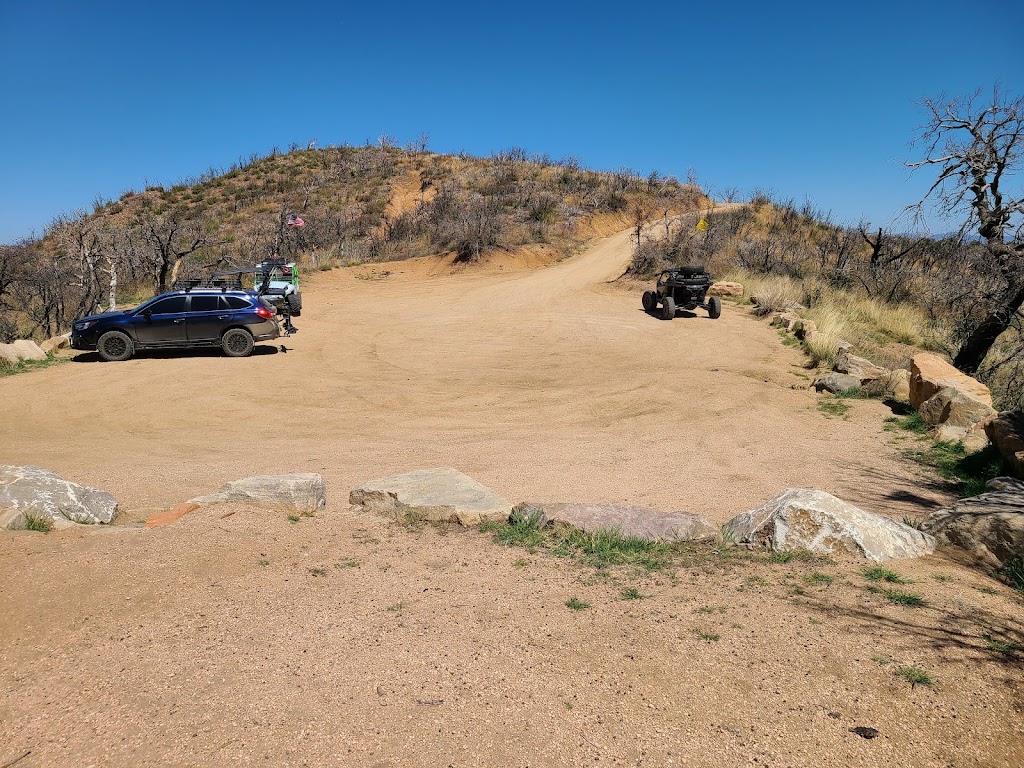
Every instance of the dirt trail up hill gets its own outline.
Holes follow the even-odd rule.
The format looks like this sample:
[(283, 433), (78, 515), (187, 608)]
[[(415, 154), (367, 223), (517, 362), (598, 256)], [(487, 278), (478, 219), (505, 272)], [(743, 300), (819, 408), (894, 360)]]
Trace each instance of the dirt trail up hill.
[[(511, 499), (626, 501), (703, 512), (719, 522), (791, 485), (820, 487), (875, 510), (898, 514), (918, 492), (880, 428), (885, 411), (877, 402), (854, 402), (851, 421), (830, 420), (817, 411), (799, 354), (732, 305), (714, 322), (703, 313), (665, 323), (642, 313), (637, 290), (610, 283), (629, 258), (629, 234), (602, 239), (584, 254), (538, 271), (520, 269), (512, 255), (455, 274), (438, 259), (379, 265), (315, 276), (305, 288), (308, 309), (286, 351), (233, 361), (211, 353), (150, 356), (120, 364), (80, 361), (1, 380), (0, 463), (37, 464), (112, 492), (127, 505), (122, 524), (54, 532), (0, 531), (0, 766), (341, 766), (359, 768), (534, 766), (735, 766), (1017, 768), (1024, 763), (1020, 599), (1009, 588), (949, 560), (946, 553), (891, 565), (922, 594), (922, 607), (899, 605), (863, 573), (863, 562), (770, 559), (730, 549), (696, 548), (664, 566), (596, 568), (549, 554), (502, 546), (477, 529), (401, 525), (346, 509), (347, 491), (367, 479), (420, 467), (453, 465)], [(245, 475), (305, 470), (324, 473), (329, 507), (310, 518), (240, 505), (199, 508), (172, 525), (147, 529), (135, 524), (153, 507), (176, 503)]]
[(852, 420), (829, 420), (818, 412), (801, 353), (781, 345), (775, 332), (728, 304), (717, 322), (701, 312), (666, 323), (642, 313), (638, 293), (607, 282), (621, 275), (630, 255), (630, 233), (621, 231), (572, 258), (541, 270), (515, 269), (514, 260), (455, 274), (436, 260), (425, 259), (316, 274), (304, 286), (306, 309), (284, 354), (267, 344), (248, 360), (223, 359), (217, 352), (149, 355), (121, 364), (106, 364), (87, 354), (64, 366), (1, 380), (4, 416), (0, 424), (0, 462), (41, 465), (75, 481), (110, 490), (130, 512), (167, 505), (216, 489), (224, 481), (259, 473), (314, 471), (324, 474), (333, 503), (344, 503), (348, 490), (371, 478), (423, 467), (452, 465), (511, 499), (622, 501), (700, 512), (720, 522), (792, 485), (820, 488), (881, 513), (916, 514), (917, 477), (886, 443), (881, 427), (886, 408), (876, 402), (855, 402)]

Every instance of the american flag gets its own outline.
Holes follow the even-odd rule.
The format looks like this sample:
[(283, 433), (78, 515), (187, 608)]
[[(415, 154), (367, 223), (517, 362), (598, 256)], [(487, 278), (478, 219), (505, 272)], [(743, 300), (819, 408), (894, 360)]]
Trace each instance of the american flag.
[(300, 227), (304, 226), (304, 222), (302, 218), (294, 214), (290, 214), (288, 217), (286, 222), (288, 226), (293, 227)]

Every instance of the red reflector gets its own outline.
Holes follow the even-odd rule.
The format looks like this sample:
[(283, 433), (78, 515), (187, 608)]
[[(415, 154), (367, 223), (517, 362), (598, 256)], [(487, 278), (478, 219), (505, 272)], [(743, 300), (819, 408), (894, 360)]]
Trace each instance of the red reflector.
[(260, 307), (256, 309), (256, 314), (264, 318), (269, 318), (273, 317), (273, 313), (269, 310), (264, 307)]

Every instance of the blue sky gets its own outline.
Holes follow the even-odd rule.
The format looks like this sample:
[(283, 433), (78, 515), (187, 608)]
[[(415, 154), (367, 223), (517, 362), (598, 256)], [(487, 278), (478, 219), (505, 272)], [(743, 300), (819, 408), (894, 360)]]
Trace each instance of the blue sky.
[(150, 183), (171, 183), (249, 154), (295, 143), (360, 144), (388, 133), (403, 143), (426, 131), (433, 150), (485, 154), (515, 145), (556, 157), (571, 155), (599, 170), (626, 167), (685, 177), (690, 166), (711, 190), (764, 188), (831, 211), (841, 221), (885, 224), (922, 193), (928, 177), (909, 177), (901, 162), (913, 156), (909, 143), (924, 117), (914, 102), (926, 96), (963, 94), (998, 82), (1019, 96), (1024, 90), (1024, 4), (1004, 0), (832, 3), (547, 2), (356, 3), (170, 2), (0, 2), (0, 149), (0, 242), (10, 242), (43, 228), (54, 216)]

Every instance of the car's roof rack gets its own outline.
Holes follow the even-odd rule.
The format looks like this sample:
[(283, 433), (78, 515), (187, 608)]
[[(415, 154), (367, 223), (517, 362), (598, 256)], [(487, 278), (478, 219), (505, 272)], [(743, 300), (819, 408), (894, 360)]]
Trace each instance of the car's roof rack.
[(223, 292), (238, 290), (242, 290), (242, 284), (240, 276), (235, 276), (234, 279), (227, 279), (224, 277), (178, 280), (172, 286), (174, 290), (189, 292), (195, 289), (208, 289), (219, 290)]

